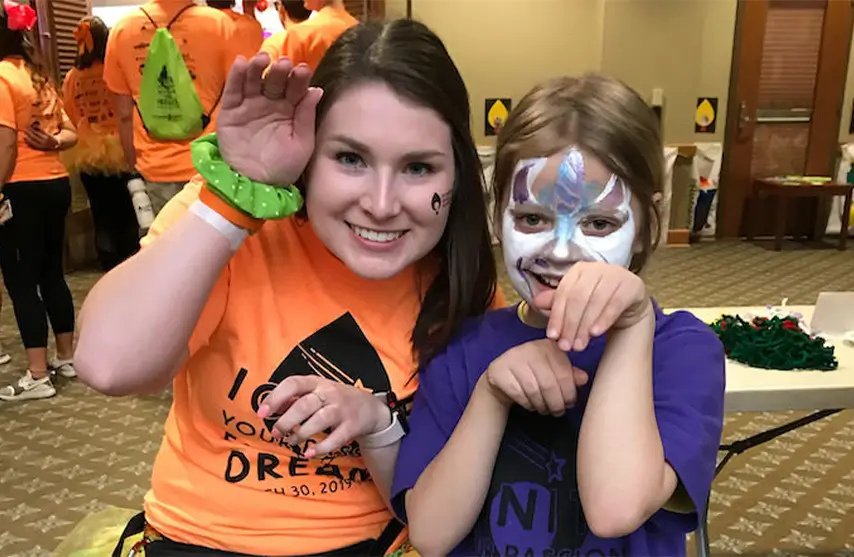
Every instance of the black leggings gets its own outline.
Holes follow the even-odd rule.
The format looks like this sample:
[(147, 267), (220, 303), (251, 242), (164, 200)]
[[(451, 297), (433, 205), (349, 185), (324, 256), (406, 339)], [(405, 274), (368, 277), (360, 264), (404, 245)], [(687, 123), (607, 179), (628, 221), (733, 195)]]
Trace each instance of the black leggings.
[(80, 177), (89, 199), (95, 230), (95, 241), (100, 263), (103, 270), (108, 271), (136, 253), (139, 248), (139, 226), (127, 186), (130, 176), (126, 175), (110, 176), (111, 175), (82, 173)]
[(70, 333), (74, 330), (74, 309), (72, 297), (64, 278), (63, 259), (66, 217), (71, 204), (71, 191), (68, 177), (53, 180), (9, 183), (3, 189), (4, 196), (10, 200), (13, 217), (0, 227), (0, 266), (5, 284), (12, 302), (16, 319), (25, 349), (46, 348), (48, 339), (48, 316), (55, 334)]

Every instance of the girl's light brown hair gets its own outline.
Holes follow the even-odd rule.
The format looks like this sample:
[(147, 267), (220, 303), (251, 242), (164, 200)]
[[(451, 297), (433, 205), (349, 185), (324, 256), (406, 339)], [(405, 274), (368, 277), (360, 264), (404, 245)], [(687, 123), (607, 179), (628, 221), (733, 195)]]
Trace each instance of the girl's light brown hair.
[(655, 194), (661, 192), (664, 176), (664, 156), (659, 122), (652, 110), (636, 92), (619, 80), (596, 74), (589, 74), (579, 78), (562, 77), (543, 82), (530, 91), (512, 111), (498, 138), (492, 190), (496, 201), (494, 218), (498, 229), (508, 200), (513, 171), (520, 160), (550, 156), (573, 145), (597, 158), (626, 184), (643, 209), (639, 218), (639, 237), (643, 250), (633, 258), (630, 268), (634, 273), (641, 270), (658, 243), (660, 217), (656, 209)]

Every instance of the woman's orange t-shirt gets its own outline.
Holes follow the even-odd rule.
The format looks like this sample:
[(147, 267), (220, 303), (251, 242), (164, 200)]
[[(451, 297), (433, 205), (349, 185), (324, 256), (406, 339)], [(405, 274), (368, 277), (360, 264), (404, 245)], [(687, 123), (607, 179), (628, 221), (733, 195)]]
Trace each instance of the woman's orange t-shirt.
[(48, 152), (31, 149), (25, 142), (25, 133), (28, 127), (35, 122), (47, 133), (56, 135), (67, 118), (58, 94), (51, 86), (47, 86), (42, 94), (38, 94), (32, 82), (32, 75), (24, 60), (18, 57), (8, 57), (0, 62), (0, 125), (17, 130), (17, 157), (14, 171), (7, 183), (30, 181), (49, 180), (68, 176), (68, 172), (62, 163), (58, 152)]
[[(400, 399), (412, 395), (417, 387), (410, 337), (419, 310), (422, 289), (429, 281), (420, 281), (415, 266), (388, 280), (374, 281), (358, 277), (330, 253), (308, 223), (290, 219), (267, 222), (259, 232), (247, 239), (228, 265), (214, 289), (190, 341), (190, 357), (175, 378), (173, 403), (165, 425), (165, 436), (154, 465), (151, 491), (145, 496), (145, 515), (153, 527), (176, 541), (223, 550), (262, 555), (297, 555), (323, 553), (377, 537), (392, 518), (370, 477), (355, 441), (324, 458), (305, 458), (305, 449), (313, 440), (297, 447), (271, 438), (269, 422), (256, 417), (259, 405), (279, 381), (293, 375), (315, 375), (373, 392), (394, 391)], [(201, 182), (196, 180), (168, 204), (152, 226), (150, 242), (186, 213), (186, 206), (197, 198)], [(500, 295), (495, 304), (505, 304)]]
[[(359, 23), (346, 9), (327, 6), (318, 11), (316, 16), (294, 25), (290, 25), (285, 33), (281, 36), (282, 44), (279, 50), (282, 56), (287, 56), (294, 64), (305, 63), (313, 70), (315, 70), (328, 49), (345, 31)], [(273, 47), (268, 46), (267, 52), (273, 53)]]
[(232, 20), (235, 26), (234, 36), (233, 40), (240, 43), (238, 52), (248, 59), (250, 59), (258, 52), (264, 40), (262, 26), (258, 21), (249, 15), (238, 13), (232, 10), (226, 10), (225, 12)]
[(72, 68), (67, 74), (63, 86), (63, 101), (68, 115), (78, 132), (78, 144), (72, 149), (64, 153), (62, 159), (70, 170), (111, 174), (118, 174), (128, 170), (118, 133), (118, 124), (114, 95), (107, 88), (103, 78), (104, 65), (97, 61), (91, 67), (83, 69)]

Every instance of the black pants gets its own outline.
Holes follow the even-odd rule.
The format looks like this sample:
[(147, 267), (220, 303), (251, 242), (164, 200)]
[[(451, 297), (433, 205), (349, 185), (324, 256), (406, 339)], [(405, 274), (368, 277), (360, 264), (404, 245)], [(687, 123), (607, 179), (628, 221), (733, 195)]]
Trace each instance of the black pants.
[(95, 230), (95, 239), (99, 260), (103, 270), (108, 271), (136, 253), (139, 248), (139, 226), (127, 186), (130, 175), (109, 176), (111, 175), (82, 173), (80, 177), (89, 199)]
[(2, 192), (10, 200), (13, 217), (0, 227), (0, 266), (5, 284), (12, 302), (16, 319), (25, 348), (46, 348), (48, 339), (48, 316), (55, 334), (69, 333), (74, 331), (74, 309), (72, 297), (64, 278), (63, 257), (66, 218), (71, 202), (71, 191), (68, 177), (54, 180), (8, 183)]
[[(317, 554), (303, 557), (382, 557), (396, 540), (404, 528), (402, 524), (396, 520), (391, 520), (377, 540), (367, 540), (347, 547), (321, 554)], [(145, 556), (150, 557), (253, 557), (248, 555), (226, 551), (212, 549), (180, 543), (165, 538), (150, 543), (145, 548)], [(124, 557), (122, 550), (126, 540), (130, 537), (143, 532), (146, 527), (145, 513), (139, 513), (131, 518), (126, 525), (113, 552), (111, 557)], [(282, 548), (285, 553), (287, 548)]]
[[(196, 556), (213, 557), (253, 557), (248, 555), (183, 544), (168, 540), (158, 540), (145, 547), (145, 556), (150, 557), (192, 557)], [(307, 557), (381, 557), (385, 554), (374, 550), (375, 541), (369, 541), (345, 548), (316, 556), (303, 556)]]

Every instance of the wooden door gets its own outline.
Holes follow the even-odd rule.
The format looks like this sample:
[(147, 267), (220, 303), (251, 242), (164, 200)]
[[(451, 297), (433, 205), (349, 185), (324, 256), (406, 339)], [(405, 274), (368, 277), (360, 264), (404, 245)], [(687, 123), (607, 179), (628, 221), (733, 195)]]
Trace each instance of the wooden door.
[[(760, 233), (770, 233), (771, 206), (761, 202), (751, 206), (750, 215), (745, 215), (745, 202), (751, 195), (753, 178), (787, 174), (806, 175), (832, 175), (838, 147), (838, 134), (854, 14), (851, 0), (739, 0), (721, 181), (717, 228), (719, 237), (734, 237), (744, 234), (746, 219), (756, 219)], [(806, 235), (814, 229), (815, 207), (808, 204), (794, 207), (788, 220), (789, 234)]]

